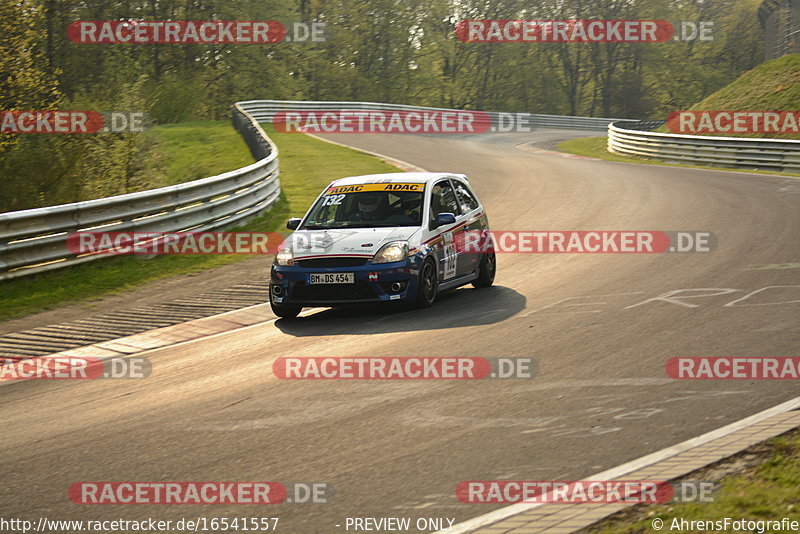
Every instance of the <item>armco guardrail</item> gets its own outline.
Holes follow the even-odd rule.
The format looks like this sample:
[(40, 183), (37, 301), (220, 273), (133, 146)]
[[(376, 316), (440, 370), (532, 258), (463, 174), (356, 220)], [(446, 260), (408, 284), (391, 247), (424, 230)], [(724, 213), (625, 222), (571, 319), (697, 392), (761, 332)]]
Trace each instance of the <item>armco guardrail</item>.
[(712, 165), (739, 168), (800, 172), (800, 140), (719, 137), (660, 133), (649, 131), (663, 125), (665, 121), (637, 122), (618, 121), (608, 125), (608, 151), (616, 154), (660, 159), (666, 162)]
[[(162, 232), (205, 231), (225, 228), (241, 222), (269, 208), (280, 194), (277, 148), (259, 126), (258, 122), (270, 122), (278, 111), (321, 110), (395, 110), (410, 111), (417, 110), (450, 111), (444, 108), (437, 108), (367, 102), (307, 101), (251, 100), (235, 104), (232, 111), (233, 126), (240, 132), (258, 161), (246, 167), (216, 176), (168, 187), (95, 200), (0, 214), (0, 281), (83, 263), (111, 256), (102, 254), (76, 255), (67, 249), (67, 235), (79, 231), (138, 232)], [(531, 127), (594, 130), (604, 130), (616, 119), (530, 114)], [(486, 112), (493, 122), (498, 120), (500, 112)]]
[[(453, 111), (453, 109), (368, 102), (344, 101), (292, 101), (270, 100), (252, 100), (239, 103), (245, 111), (261, 122), (272, 122), (274, 116), (280, 111), (316, 111), (331, 110), (366, 111)], [(612, 122), (622, 119), (530, 114), (530, 125), (534, 128), (576, 129), (605, 131)], [(501, 112), (485, 112), (495, 125)]]
[(154, 232), (207, 231), (233, 226), (271, 207), (279, 196), (280, 190), (277, 148), (253, 118), (237, 104), (233, 107), (233, 123), (259, 161), (248, 166), (216, 176), (167, 187), (101, 199), (0, 214), (0, 281), (77, 264), (110, 256), (106, 255), (75, 255), (67, 247), (67, 235), (77, 231)]

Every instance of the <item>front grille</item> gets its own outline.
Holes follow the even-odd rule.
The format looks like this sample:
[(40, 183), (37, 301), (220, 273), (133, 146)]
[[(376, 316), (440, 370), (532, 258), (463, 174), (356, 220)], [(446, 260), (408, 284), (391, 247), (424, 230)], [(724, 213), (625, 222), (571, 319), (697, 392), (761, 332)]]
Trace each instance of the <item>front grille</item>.
[(356, 267), (365, 265), (369, 258), (357, 257), (324, 257), (322, 258), (318, 258), (302, 260), (297, 260), (296, 264), (301, 267), (306, 268), (326, 268), (349, 267)]
[(359, 281), (354, 284), (321, 284), (309, 285), (302, 283), (294, 284), (290, 298), (294, 301), (341, 301), (356, 300), (377, 299), (377, 295), (367, 282)]

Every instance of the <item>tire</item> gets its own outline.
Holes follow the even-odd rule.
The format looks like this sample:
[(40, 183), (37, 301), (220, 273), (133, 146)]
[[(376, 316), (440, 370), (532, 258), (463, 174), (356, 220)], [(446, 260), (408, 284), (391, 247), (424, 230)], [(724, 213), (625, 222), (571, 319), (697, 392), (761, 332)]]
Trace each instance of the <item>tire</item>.
[(436, 266), (433, 260), (429, 258), (424, 261), (419, 275), (417, 287), (417, 296), (415, 302), (415, 308), (426, 308), (431, 306), (435, 300), (438, 292), (438, 276)]
[(496, 259), (494, 251), (492, 251), (484, 254), (479, 265), (479, 273), (477, 278), (471, 284), (476, 288), (484, 288), (492, 286), (495, 277), (496, 269)]
[(274, 314), (279, 317), (289, 319), (296, 318), (302, 309), (302, 307), (298, 306), (275, 304), (270, 297), (270, 302), (271, 308)]

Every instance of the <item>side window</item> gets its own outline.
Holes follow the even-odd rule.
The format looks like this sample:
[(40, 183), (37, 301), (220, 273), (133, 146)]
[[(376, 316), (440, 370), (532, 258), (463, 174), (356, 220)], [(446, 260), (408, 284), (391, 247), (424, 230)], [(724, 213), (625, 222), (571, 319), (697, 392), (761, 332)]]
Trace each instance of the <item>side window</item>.
[(457, 196), (463, 213), (467, 213), (479, 207), (479, 205), (473, 194), (469, 190), (466, 185), (459, 181), (453, 180)]
[(431, 198), (431, 220), (433, 220), (441, 213), (452, 213), (458, 216), (461, 212), (452, 187), (448, 180), (444, 180), (435, 184), (432, 189)]

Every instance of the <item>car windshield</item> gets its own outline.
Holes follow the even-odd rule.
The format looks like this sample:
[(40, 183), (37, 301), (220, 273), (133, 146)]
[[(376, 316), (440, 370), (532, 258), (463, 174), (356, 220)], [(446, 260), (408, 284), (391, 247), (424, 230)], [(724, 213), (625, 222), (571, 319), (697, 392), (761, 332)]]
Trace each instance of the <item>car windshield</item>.
[(391, 184), (367, 184), (352, 186), (331, 187), (314, 205), (301, 228), (311, 230), (316, 229), (421, 226), (424, 184)]

